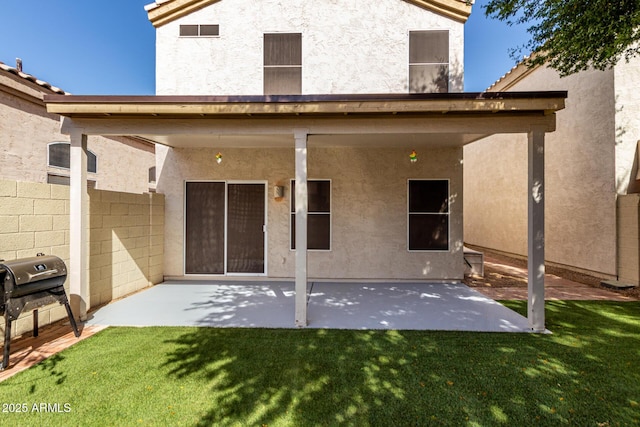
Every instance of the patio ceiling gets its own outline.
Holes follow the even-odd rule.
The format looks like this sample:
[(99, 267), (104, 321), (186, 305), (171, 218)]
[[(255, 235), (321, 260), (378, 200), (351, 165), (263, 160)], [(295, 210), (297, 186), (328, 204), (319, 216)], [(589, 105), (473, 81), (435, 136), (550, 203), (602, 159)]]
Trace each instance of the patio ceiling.
[(495, 133), (514, 133), (529, 132), (533, 126), (541, 128), (548, 132), (555, 130), (555, 112), (563, 108), (566, 92), (511, 92), (507, 93), (458, 93), (436, 94), (252, 96), (70, 96), (52, 95), (45, 98), (48, 112), (66, 116), (63, 132), (75, 129), (87, 134), (116, 135), (136, 135), (167, 146), (179, 148), (194, 147), (293, 147), (292, 129), (307, 129), (309, 136), (309, 144), (321, 146), (390, 147), (440, 147), (461, 146)]

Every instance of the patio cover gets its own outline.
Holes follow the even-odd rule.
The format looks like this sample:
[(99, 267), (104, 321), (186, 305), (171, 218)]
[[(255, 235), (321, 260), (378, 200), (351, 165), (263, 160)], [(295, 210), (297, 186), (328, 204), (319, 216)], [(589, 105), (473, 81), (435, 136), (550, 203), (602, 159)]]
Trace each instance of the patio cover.
[(299, 327), (307, 326), (307, 144), (311, 135), (317, 145), (370, 146), (404, 146), (389, 141), (410, 141), (412, 148), (463, 146), (493, 134), (527, 133), (529, 162), (528, 171), (528, 320), (532, 331), (541, 332), (545, 330), (544, 307), (544, 133), (555, 131), (556, 111), (563, 109), (567, 93), (563, 91), (547, 92), (518, 92), (360, 95), (230, 96), (86, 96), (52, 95), (44, 96), (48, 112), (63, 116), (60, 129), (71, 137), (71, 194), (70, 291), (75, 312), (84, 320), (88, 308), (86, 187), (87, 135), (136, 135), (170, 147), (295, 147), (296, 229), (295, 321)]

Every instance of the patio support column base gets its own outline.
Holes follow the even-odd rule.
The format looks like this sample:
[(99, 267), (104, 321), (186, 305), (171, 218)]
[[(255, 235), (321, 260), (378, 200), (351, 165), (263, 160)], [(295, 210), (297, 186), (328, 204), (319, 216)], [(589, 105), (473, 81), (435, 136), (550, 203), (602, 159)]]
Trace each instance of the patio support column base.
[(545, 269), (545, 216), (544, 187), (544, 170), (545, 158), (544, 151), (545, 131), (541, 129), (535, 129), (528, 133), (528, 323), (531, 330), (535, 332), (545, 332), (545, 291), (544, 287)]
[(307, 327), (307, 283), (308, 279), (307, 264), (307, 218), (308, 214), (307, 165), (307, 147), (308, 131), (304, 129), (294, 129), (295, 145), (295, 243), (296, 247), (295, 260), (295, 325), (298, 327)]
[(87, 232), (88, 215), (87, 210), (88, 199), (87, 190), (87, 136), (74, 129), (70, 134), (70, 260), (69, 265), (70, 295), (70, 303), (74, 316), (83, 321), (87, 319), (88, 301), (88, 290), (87, 269), (88, 260), (87, 243), (88, 239)]

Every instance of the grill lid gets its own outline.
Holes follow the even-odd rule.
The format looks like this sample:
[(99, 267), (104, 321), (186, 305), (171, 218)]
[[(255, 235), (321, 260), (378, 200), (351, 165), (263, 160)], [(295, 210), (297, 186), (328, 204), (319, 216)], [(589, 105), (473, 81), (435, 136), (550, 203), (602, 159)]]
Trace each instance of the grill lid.
[(14, 260), (10, 261), (6, 261), (0, 264), (0, 269), (4, 268), (15, 277), (15, 285), (19, 286), (29, 283), (60, 276), (66, 276), (67, 272), (65, 263), (57, 256), (49, 255), (47, 256), (39, 256)]

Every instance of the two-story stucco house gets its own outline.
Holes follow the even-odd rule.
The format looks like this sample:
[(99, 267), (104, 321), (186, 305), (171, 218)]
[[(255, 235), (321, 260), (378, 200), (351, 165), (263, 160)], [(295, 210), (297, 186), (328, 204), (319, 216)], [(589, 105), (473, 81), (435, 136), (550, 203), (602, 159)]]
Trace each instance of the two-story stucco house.
[[(431, 92), (463, 92), (463, 23), (468, 9), (463, 2), (449, 2), (459, 9), (436, 14), (428, 2), (382, 0), (373, 7), (357, 1), (225, 1), (198, 2), (207, 5), (182, 17), (184, 8), (161, 2), (148, 6), (150, 19), (157, 27), (157, 95), (242, 96), (285, 95), (308, 95)], [(463, 272), (461, 223), (457, 219), (461, 205), (450, 197), (461, 193), (461, 152), (458, 148), (438, 147), (438, 161), (431, 163), (429, 154), (419, 149), (421, 136), (390, 136), (367, 132), (361, 135), (313, 135), (308, 140), (309, 216), (309, 276), (314, 278), (461, 279)], [(213, 144), (210, 138), (176, 138), (158, 150), (158, 190), (168, 195), (165, 275), (175, 277), (197, 274), (258, 274), (281, 278), (295, 276), (294, 152), (291, 148), (293, 135), (266, 135), (218, 136)], [(429, 216), (407, 213), (407, 194), (433, 193), (433, 205), (416, 207)], [(238, 227), (252, 226), (254, 236), (234, 235), (234, 220)], [(242, 203), (248, 218), (233, 218), (234, 203)], [(215, 218), (216, 227), (203, 234), (203, 224)], [(413, 165), (408, 156), (415, 147), (421, 159)], [(274, 197), (273, 187), (282, 187), (282, 197)], [(214, 158), (219, 151), (224, 159), (218, 165)], [(407, 227), (408, 215), (414, 227)]]
[(72, 139), (72, 205), (80, 208), (71, 239), (77, 250), (71, 291), (79, 296), (83, 313), (90, 304), (82, 268), (84, 242), (82, 216), (87, 135), (139, 135), (163, 145), (157, 149), (157, 191), (165, 194), (164, 276), (170, 278), (281, 278), (295, 280), (295, 324), (305, 326), (308, 280), (365, 280), (457, 281), (463, 279), (463, 146), (493, 133), (522, 133), (528, 135), (532, 203), (530, 212), (532, 279), (530, 313), (532, 329), (544, 330), (543, 280), (538, 273), (543, 266), (543, 199), (541, 195), (544, 135), (555, 130), (555, 111), (563, 108), (566, 92), (544, 92), (477, 94), (463, 92), (463, 32), (472, 5), (460, 0), (166, 0), (147, 5), (148, 17), (157, 30), (157, 95), (152, 97), (110, 97), (48, 96), (48, 110), (64, 116), (63, 128)]

